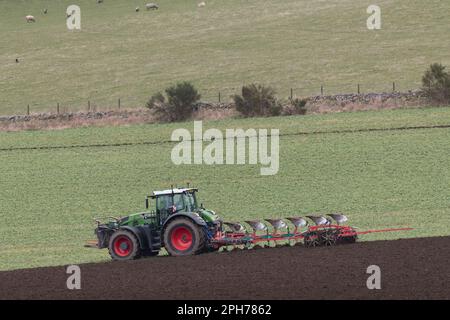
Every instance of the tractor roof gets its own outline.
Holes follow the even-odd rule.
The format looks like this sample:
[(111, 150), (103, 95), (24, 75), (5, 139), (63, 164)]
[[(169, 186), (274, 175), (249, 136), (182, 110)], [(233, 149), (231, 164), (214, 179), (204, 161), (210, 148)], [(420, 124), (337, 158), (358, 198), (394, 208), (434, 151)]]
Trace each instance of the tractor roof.
[(155, 191), (153, 192), (152, 197), (155, 197), (163, 195), (177, 194), (181, 194), (187, 192), (196, 192), (199, 190), (196, 188), (173, 188), (175, 189), (170, 189), (159, 191)]

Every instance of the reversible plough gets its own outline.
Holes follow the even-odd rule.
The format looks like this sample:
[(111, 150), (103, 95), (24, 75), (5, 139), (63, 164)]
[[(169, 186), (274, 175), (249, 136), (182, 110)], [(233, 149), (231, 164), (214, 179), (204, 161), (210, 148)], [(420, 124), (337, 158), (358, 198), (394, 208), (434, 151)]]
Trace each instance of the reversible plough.
[[(111, 256), (114, 260), (125, 260), (134, 259), (144, 256), (155, 256), (164, 247), (169, 254), (174, 256), (189, 255), (218, 250), (222, 247), (225, 251), (235, 248), (249, 248), (263, 246), (295, 245), (300, 244), (307, 247), (326, 246), (347, 243), (354, 243), (360, 235), (377, 232), (400, 231), (412, 230), (409, 228), (395, 228), (376, 230), (357, 231), (355, 227), (344, 225), (348, 218), (339, 212), (325, 215), (310, 215), (303, 217), (290, 217), (282, 219), (249, 220), (245, 221), (250, 231), (242, 223), (230, 222), (224, 222), (216, 215), (214, 211), (205, 209), (202, 205), (198, 206), (196, 194), (199, 189), (193, 188), (172, 189), (154, 192), (150, 198), (155, 199), (155, 210), (134, 214), (120, 218), (112, 218), (108, 223), (102, 223), (96, 219), (97, 227), (95, 231), (98, 240), (88, 241), (87, 246), (99, 248), (108, 248)], [(146, 197), (146, 208), (149, 209), (149, 197)]]

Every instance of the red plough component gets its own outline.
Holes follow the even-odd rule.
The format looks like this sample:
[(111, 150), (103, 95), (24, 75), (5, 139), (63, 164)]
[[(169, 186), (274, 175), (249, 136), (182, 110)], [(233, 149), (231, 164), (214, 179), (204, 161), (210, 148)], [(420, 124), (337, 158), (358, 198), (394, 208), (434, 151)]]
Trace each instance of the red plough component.
[[(329, 246), (342, 243), (354, 243), (357, 239), (359, 235), (381, 232), (402, 231), (412, 230), (412, 228), (395, 228), (375, 230), (358, 231), (353, 227), (341, 224), (347, 221), (347, 216), (340, 214), (329, 214), (329, 218), (322, 216), (305, 216), (314, 222), (314, 225), (310, 225), (304, 217), (292, 217), (286, 219), (295, 227), (291, 233), (288, 224), (281, 219), (265, 219), (272, 227), (273, 231), (269, 232), (267, 225), (260, 221), (244, 221), (252, 228), (252, 232), (247, 232), (242, 224), (238, 223), (224, 223), (231, 230), (216, 234), (212, 241), (216, 246), (243, 245), (250, 247), (260, 243), (267, 243), (269, 246), (272, 241), (275, 245), (278, 241), (284, 241), (290, 244), (297, 243), (302, 240), (305, 247), (325, 246)], [(279, 232), (284, 229), (288, 232)], [(306, 230), (301, 231), (305, 226)]]

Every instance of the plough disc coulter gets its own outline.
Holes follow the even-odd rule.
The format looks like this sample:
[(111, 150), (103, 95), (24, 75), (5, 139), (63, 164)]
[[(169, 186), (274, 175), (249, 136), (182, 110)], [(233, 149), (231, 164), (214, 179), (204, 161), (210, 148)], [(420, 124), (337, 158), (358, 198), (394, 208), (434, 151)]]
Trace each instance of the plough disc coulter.
[[(155, 209), (119, 218), (112, 218), (108, 223), (102, 223), (96, 219), (97, 226), (95, 230), (97, 240), (88, 241), (86, 247), (107, 248), (113, 260), (127, 260), (134, 259), (144, 256), (155, 256), (163, 247), (171, 256), (191, 255), (211, 251), (241, 247), (248, 248), (263, 246), (273, 246), (302, 244), (307, 247), (328, 246), (344, 243), (354, 243), (361, 234), (380, 232), (411, 230), (411, 228), (403, 228), (376, 230), (358, 231), (353, 227), (344, 224), (348, 219), (344, 214), (334, 213), (326, 215), (310, 215), (303, 217), (290, 217), (282, 219), (248, 220), (242, 223), (234, 222), (223, 222), (214, 211), (205, 209), (202, 205), (198, 206), (196, 194), (199, 190), (195, 188), (172, 189), (153, 192), (150, 198), (155, 200)], [(149, 209), (149, 197), (146, 197), (146, 208)]]

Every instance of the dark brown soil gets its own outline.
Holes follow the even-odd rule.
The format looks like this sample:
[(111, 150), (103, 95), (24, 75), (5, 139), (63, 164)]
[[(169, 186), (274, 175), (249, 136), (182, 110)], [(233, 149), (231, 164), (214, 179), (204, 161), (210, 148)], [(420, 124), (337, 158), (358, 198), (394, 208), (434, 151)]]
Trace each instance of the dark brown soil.
[[(82, 290), (67, 290), (65, 267), (54, 267), (0, 272), (0, 299), (450, 299), (450, 237), (437, 237), (386, 241), (364, 242), (355, 244), (318, 248), (286, 247), (224, 253), (215, 253), (186, 257), (156, 257), (127, 262), (113, 262), (81, 265)], [(367, 290), (366, 283), (369, 276), (366, 272), (368, 265), (378, 265), (381, 269), (381, 290)]]

